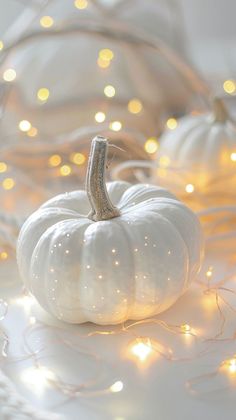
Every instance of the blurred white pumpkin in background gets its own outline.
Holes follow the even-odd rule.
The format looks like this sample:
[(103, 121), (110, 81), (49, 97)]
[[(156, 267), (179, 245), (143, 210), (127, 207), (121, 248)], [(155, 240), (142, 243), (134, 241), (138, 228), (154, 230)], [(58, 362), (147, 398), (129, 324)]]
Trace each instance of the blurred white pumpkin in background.
[(236, 177), (236, 126), (229, 116), (227, 111), (221, 99), (215, 98), (212, 104), (212, 112), (198, 115), (188, 115), (178, 120), (174, 130), (168, 129), (164, 132), (160, 139), (160, 146), (157, 159), (158, 167), (155, 171), (154, 177), (159, 184), (171, 186), (172, 190), (181, 195), (193, 193), (207, 196), (216, 195), (217, 200), (229, 194), (234, 194)]

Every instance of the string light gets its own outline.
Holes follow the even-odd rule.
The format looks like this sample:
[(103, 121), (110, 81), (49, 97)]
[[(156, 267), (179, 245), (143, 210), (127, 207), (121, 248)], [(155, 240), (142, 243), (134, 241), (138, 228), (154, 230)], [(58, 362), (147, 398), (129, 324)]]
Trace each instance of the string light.
[(123, 389), (123, 382), (119, 380), (120, 381), (116, 381), (113, 385), (109, 386), (111, 387), (109, 388), (112, 393), (117, 393), (122, 391)]
[(149, 154), (153, 154), (157, 152), (159, 145), (157, 140), (156, 137), (152, 137), (150, 138), (145, 142), (144, 147), (145, 151)]
[(40, 88), (37, 92), (37, 97), (40, 101), (45, 102), (48, 100), (50, 93), (49, 89), (48, 89), (44, 87), (45, 88)]
[(37, 394), (37, 393), (41, 393), (44, 389), (45, 387), (50, 385), (50, 381), (54, 381), (56, 378), (53, 372), (47, 368), (43, 366), (39, 366), (41, 367), (34, 367), (28, 368), (23, 371), (21, 375), (21, 379), (23, 383), (30, 387), (31, 390)]
[(192, 184), (187, 184), (185, 188), (185, 190), (187, 193), (191, 193), (194, 192), (194, 185)]
[(207, 271), (206, 273), (206, 277), (211, 278), (212, 276), (213, 267), (211, 266), (210, 266)]
[(77, 9), (82, 10), (86, 9), (88, 5), (88, 1), (86, 0), (75, 0), (74, 3), (74, 5)]
[(13, 178), (6, 178), (2, 181), (2, 185), (5, 190), (9, 190), (13, 188), (15, 185), (15, 180), (14, 182)]
[(231, 156), (230, 157), (233, 162), (236, 162), (236, 152), (231, 153)]
[(6, 260), (8, 257), (8, 253), (6, 251), (2, 251), (0, 254), (1, 261), (2, 260)]
[(164, 155), (162, 156), (161, 156), (159, 160), (159, 165), (160, 163), (161, 168), (167, 168), (170, 164), (170, 158), (168, 156)]
[(3, 173), (7, 171), (7, 164), (4, 162), (0, 162), (0, 173)]
[(114, 58), (114, 54), (113, 51), (107, 48), (100, 50), (99, 53), (99, 58), (100, 58), (105, 61), (110, 61)]
[(171, 130), (173, 130), (177, 127), (178, 123), (176, 119), (174, 118), (169, 118), (166, 123), (167, 128)]
[(128, 108), (129, 112), (133, 114), (137, 114), (141, 112), (143, 107), (141, 101), (139, 99), (133, 98), (135, 99), (130, 100), (128, 104)]
[(114, 97), (116, 92), (114, 87), (112, 85), (108, 85), (104, 88), (104, 92), (105, 96), (110, 97), (108, 98)]
[(72, 171), (70, 166), (68, 165), (65, 165), (61, 166), (60, 170), (60, 174), (63, 176), (67, 176), (71, 174)]
[(187, 335), (191, 333), (191, 328), (188, 324), (184, 324), (180, 326), (181, 331), (185, 334)]
[(3, 41), (0, 40), (0, 51), (4, 48), (4, 44)]
[(78, 165), (81, 165), (85, 163), (86, 159), (85, 155), (84, 155), (81, 153), (72, 153), (70, 156), (70, 160), (74, 163)]
[(37, 128), (35, 127), (31, 127), (31, 129), (27, 131), (27, 135), (30, 137), (34, 137), (37, 136), (38, 132)]
[(102, 58), (98, 57), (97, 62), (98, 66), (101, 68), (105, 68), (109, 67), (111, 62), (107, 60), (103, 60)]
[(223, 88), (226, 93), (231, 94), (231, 95), (235, 93), (236, 89), (236, 84), (234, 80), (225, 80), (223, 84)]
[(3, 76), (4, 81), (9, 82), (11, 82), (15, 80), (16, 76), (16, 72), (13, 68), (9, 68), (4, 71)]
[(48, 161), (49, 166), (55, 167), (59, 166), (62, 160), (61, 156), (57, 154), (50, 156), (49, 160)]
[(95, 115), (95, 121), (99, 123), (101, 123), (105, 121), (106, 117), (105, 113), (101, 112), (97, 112)]
[(20, 130), (24, 132), (28, 132), (31, 128), (31, 123), (27, 120), (23, 120), (19, 122), (19, 126), (18, 124)]
[(53, 18), (50, 16), (45, 16), (41, 17), (40, 21), (40, 25), (44, 28), (49, 28), (53, 26), (54, 22)]
[(112, 130), (117, 132), (121, 130), (122, 126), (121, 122), (119, 121), (114, 121), (110, 123), (109, 128)]
[(131, 344), (131, 350), (132, 354), (142, 362), (146, 361), (146, 359), (150, 356), (153, 351), (150, 339), (147, 339), (146, 341), (138, 339), (136, 339), (134, 344)]
[(223, 366), (226, 367), (227, 371), (231, 374), (236, 374), (236, 358), (234, 357), (231, 359), (226, 360), (223, 362)]
[(35, 305), (36, 301), (34, 297), (31, 295), (23, 295), (23, 296), (18, 298), (14, 300), (14, 303), (23, 307), (26, 313), (29, 313), (31, 309), (32, 306)]

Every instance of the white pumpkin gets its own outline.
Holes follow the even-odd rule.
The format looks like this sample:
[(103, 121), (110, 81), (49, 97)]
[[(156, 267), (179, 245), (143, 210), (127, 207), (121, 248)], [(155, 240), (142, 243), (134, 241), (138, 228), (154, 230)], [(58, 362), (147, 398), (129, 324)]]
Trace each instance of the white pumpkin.
[(98, 324), (117, 324), (130, 319), (137, 320), (154, 315), (168, 308), (184, 292), (199, 270), (202, 254), (202, 234), (199, 222), (195, 214), (166, 190), (155, 186), (144, 184), (131, 185), (125, 182), (112, 182), (105, 185), (104, 176), (108, 141), (101, 137), (96, 137), (92, 144), (87, 174), (86, 191), (75, 191), (59, 195), (45, 203), (25, 222), (20, 233), (17, 248), (17, 255), (20, 272), (27, 287), (37, 299), (42, 307), (59, 319), (73, 323), (91, 321)]
[(194, 187), (196, 191), (204, 194), (217, 193), (225, 193), (227, 184), (227, 192), (235, 190), (236, 172), (236, 126), (230, 119), (222, 101), (216, 97), (213, 102), (213, 112), (196, 116), (185, 116), (178, 121), (177, 129), (165, 131), (160, 140), (160, 147), (158, 153), (158, 168), (156, 182), (161, 181), (161, 185), (171, 187), (176, 193), (185, 193), (186, 184), (192, 184), (193, 187), (190, 186), (190, 193)]

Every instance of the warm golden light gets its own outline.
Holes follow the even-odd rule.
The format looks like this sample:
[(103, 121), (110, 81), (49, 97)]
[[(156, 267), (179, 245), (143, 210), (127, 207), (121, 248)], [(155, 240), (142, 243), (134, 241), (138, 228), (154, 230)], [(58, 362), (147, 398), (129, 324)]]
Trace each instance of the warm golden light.
[(151, 344), (150, 340), (149, 339), (145, 341), (146, 342), (137, 340), (133, 346), (131, 347), (131, 351), (135, 357), (136, 356), (141, 362), (143, 362), (149, 357), (153, 350)]
[(49, 160), (48, 161), (49, 166), (55, 167), (59, 166), (62, 160), (61, 156), (57, 154), (50, 156)]
[(236, 84), (234, 80), (225, 80), (223, 84), (223, 88), (226, 93), (231, 94), (231, 95), (235, 93), (236, 89)]
[(101, 123), (105, 121), (106, 117), (105, 113), (101, 112), (97, 112), (95, 115), (95, 118), (96, 122)]
[(74, 163), (78, 165), (83, 165), (86, 160), (86, 156), (81, 153), (72, 153), (70, 156), (70, 160)]
[(33, 296), (29, 295), (23, 295), (23, 296), (16, 299), (14, 299), (14, 303), (19, 304), (17, 305), (23, 306), (25, 311), (28, 313), (30, 312), (31, 308), (36, 302), (35, 298)]
[(144, 146), (145, 151), (149, 154), (153, 154), (157, 152), (159, 145), (157, 139), (154, 137), (149, 138), (145, 143)]
[(121, 381), (117, 381), (112, 385), (110, 387), (110, 391), (114, 393), (116, 393), (122, 391), (123, 387), (123, 382)]
[(45, 28), (49, 28), (53, 26), (54, 22), (53, 18), (50, 16), (45, 16), (41, 17), (40, 21), (40, 25)]
[(137, 114), (141, 112), (143, 107), (141, 101), (139, 99), (133, 98), (135, 99), (130, 100), (128, 104), (128, 108), (129, 112), (133, 114)]
[(7, 164), (4, 162), (0, 162), (0, 173), (3, 173), (7, 171)]
[(209, 267), (206, 273), (206, 277), (211, 278), (212, 276), (213, 267)]
[(50, 93), (49, 89), (45, 88), (40, 88), (37, 92), (37, 97), (40, 101), (45, 102), (48, 100)]
[(0, 51), (4, 48), (4, 44), (3, 41), (0, 40)]
[(222, 363), (223, 367), (225, 367), (230, 374), (235, 375), (236, 373), (236, 360), (235, 356), (231, 359), (226, 360)]
[(182, 326), (180, 327), (182, 332), (185, 334), (189, 334), (191, 331), (191, 327), (187, 324), (182, 324), (184, 325), (180, 325)]
[(86, 0), (75, 0), (74, 2), (74, 6), (78, 9), (82, 10), (87, 8), (88, 4), (88, 1)]
[(170, 158), (168, 156), (164, 155), (162, 156), (161, 156), (159, 160), (159, 164), (161, 168), (167, 168), (170, 164)]
[(100, 50), (99, 53), (99, 58), (105, 61), (110, 61), (114, 58), (114, 54), (113, 51), (107, 48)]
[(103, 60), (102, 58), (98, 57), (97, 62), (98, 66), (101, 68), (105, 68), (109, 67), (111, 62), (107, 60)]
[(2, 251), (0, 254), (1, 261), (2, 260), (6, 260), (8, 257), (8, 253), (6, 251)]
[(169, 118), (166, 123), (167, 128), (171, 130), (173, 130), (177, 127), (178, 123), (176, 119), (174, 118)]
[(63, 176), (67, 176), (71, 174), (72, 171), (70, 166), (68, 165), (65, 165), (61, 166), (60, 170), (60, 174)]
[(16, 71), (14, 69), (10, 68), (4, 71), (3, 76), (4, 81), (9, 82), (11, 82), (15, 80), (16, 76)]
[(185, 190), (187, 193), (191, 193), (194, 192), (194, 185), (192, 184), (187, 184), (185, 188)]
[(9, 190), (13, 188), (15, 185), (15, 180), (14, 182), (13, 178), (6, 178), (2, 181), (2, 185), (5, 190)]
[(105, 96), (110, 97), (108, 98), (114, 97), (116, 92), (114, 87), (112, 85), (108, 85), (104, 88), (104, 92)]
[(117, 132), (121, 130), (122, 126), (121, 122), (119, 121), (114, 121), (110, 123), (109, 128), (112, 130)]
[(21, 131), (26, 132), (30, 130), (31, 128), (31, 123), (27, 120), (23, 120), (21, 121), (20, 121), (18, 126)]
[(37, 128), (35, 127), (31, 127), (31, 129), (27, 131), (27, 135), (30, 137), (34, 137), (37, 136), (38, 132)]
[(46, 387), (50, 385), (50, 381), (54, 381), (56, 378), (53, 372), (48, 369), (48, 368), (42, 366), (40, 367), (31, 367), (24, 370), (21, 375), (21, 379), (25, 384), (26, 385), (37, 394), (43, 392), (45, 388)]
[(233, 162), (236, 162), (236, 152), (231, 153), (231, 156), (230, 157)]

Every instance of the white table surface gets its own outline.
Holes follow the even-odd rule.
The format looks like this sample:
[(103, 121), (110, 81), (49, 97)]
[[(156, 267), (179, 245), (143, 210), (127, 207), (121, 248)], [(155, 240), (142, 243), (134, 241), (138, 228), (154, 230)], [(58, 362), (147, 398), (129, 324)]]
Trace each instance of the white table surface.
[[(188, 335), (171, 333), (154, 324), (143, 325), (127, 332), (114, 335), (98, 335), (87, 338), (78, 338), (77, 334), (84, 335), (92, 331), (105, 329), (89, 324), (78, 326), (67, 326), (63, 324), (57, 324), (61, 329), (60, 336), (73, 342), (78, 351), (85, 347), (85, 352), (94, 352), (104, 360), (100, 364), (55, 340), (55, 333), (52, 326), (53, 321), (47, 318), (34, 303), (29, 311), (14, 300), (21, 295), (21, 284), (14, 261), (9, 260), (0, 264), (0, 297), (8, 302), (9, 309), (5, 319), (1, 324), (5, 329), (10, 338), (9, 354), (16, 357), (23, 356), (23, 333), (28, 325), (32, 316), (49, 323), (49, 327), (38, 331), (36, 322), (30, 342), (34, 348), (45, 347), (41, 354), (48, 357), (41, 359), (41, 363), (57, 374), (63, 380), (78, 384), (101, 373), (101, 381), (98, 377), (97, 390), (106, 387), (118, 380), (123, 381), (124, 387), (121, 392), (101, 396), (76, 398), (67, 401), (63, 395), (49, 386), (41, 387), (29, 385), (24, 382), (24, 373), (33, 363), (32, 359), (8, 364), (5, 358), (3, 364), (4, 370), (14, 383), (19, 393), (25, 397), (36, 407), (64, 414), (66, 419), (79, 420), (206, 420), (234, 420), (235, 414), (236, 377), (222, 373), (210, 380), (203, 380), (198, 386), (198, 395), (192, 396), (186, 388), (186, 382), (195, 377), (215, 371), (221, 362), (234, 354), (236, 346), (234, 341), (229, 341), (206, 343), (203, 338), (212, 337), (219, 331), (221, 319), (215, 301), (214, 295), (204, 295), (201, 287), (195, 285), (169, 310), (157, 318), (176, 325), (188, 324), (193, 328), (197, 338)], [(149, 364), (145, 363), (141, 364), (129, 357), (129, 343), (134, 339), (133, 332), (156, 340), (172, 349), (174, 358), (190, 357), (191, 361), (168, 361), (155, 352)], [(207, 266), (214, 265), (212, 281), (222, 279), (227, 269), (223, 257), (209, 256), (199, 278), (204, 281)], [(222, 306), (226, 319), (223, 337), (228, 337), (233, 333), (235, 326), (235, 313)], [(197, 354), (209, 346), (208, 353), (200, 358)], [(229, 287), (234, 288), (233, 279)], [(225, 295), (229, 299), (232, 292)], [(106, 330), (115, 329), (109, 326)]]

